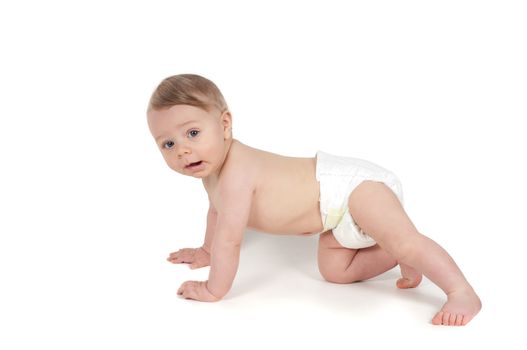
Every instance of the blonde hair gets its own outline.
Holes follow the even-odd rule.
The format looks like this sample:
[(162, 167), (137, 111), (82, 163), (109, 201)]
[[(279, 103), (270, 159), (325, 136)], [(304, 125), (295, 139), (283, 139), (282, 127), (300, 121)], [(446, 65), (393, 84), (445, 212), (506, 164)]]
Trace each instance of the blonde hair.
[(215, 107), (222, 112), (229, 109), (222, 94), (216, 85), (211, 81), (201, 76), (193, 74), (181, 74), (167, 77), (157, 86), (150, 99), (148, 107), (148, 111), (153, 110), (159, 110), (169, 108), (176, 105), (189, 105), (201, 108), (208, 111)]

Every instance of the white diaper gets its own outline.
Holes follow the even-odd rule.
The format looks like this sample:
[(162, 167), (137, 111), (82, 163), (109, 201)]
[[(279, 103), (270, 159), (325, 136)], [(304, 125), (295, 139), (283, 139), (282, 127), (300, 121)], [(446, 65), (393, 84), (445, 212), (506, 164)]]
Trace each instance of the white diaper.
[(323, 152), (317, 152), (316, 178), (320, 185), (320, 210), (324, 231), (332, 230), (334, 236), (341, 245), (348, 248), (358, 249), (372, 246), (377, 243), (359, 228), (349, 213), (348, 202), (349, 196), (360, 183), (366, 180), (381, 182), (387, 185), (403, 204), (402, 186), (397, 177), (391, 172), (379, 166), (367, 161), (355, 158), (334, 156)]

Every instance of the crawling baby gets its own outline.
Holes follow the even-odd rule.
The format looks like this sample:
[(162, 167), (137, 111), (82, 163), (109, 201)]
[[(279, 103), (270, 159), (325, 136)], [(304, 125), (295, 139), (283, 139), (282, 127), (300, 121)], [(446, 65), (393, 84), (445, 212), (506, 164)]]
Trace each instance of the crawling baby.
[(160, 83), (151, 97), (147, 113), (148, 125), (157, 145), (169, 167), (179, 173), (201, 179), (209, 199), (205, 240), (202, 247), (195, 249), (183, 249), (169, 255), (168, 260), (173, 263), (188, 263), (193, 268), (211, 265), (208, 281), (186, 281), (177, 292), (185, 298), (203, 301), (218, 301), (229, 292), (237, 271), (243, 234), (247, 227), (270, 233), (301, 235), (319, 233), (318, 264), (322, 276), (329, 282), (348, 283), (369, 279), (391, 269), (399, 264), (402, 276), (395, 285), (400, 288), (413, 288), (419, 284), (423, 274), (445, 292), (448, 300), (432, 319), (434, 325), (465, 325), (480, 311), (481, 301), (449, 254), (435, 242), (417, 231), (402, 206), (402, 189), (399, 179), (391, 172), (368, 161), (318, 152), (314, 158), (293, 158), (262, 151), (241, 143), (232, 137), (232, 116), (220, 91), (214, 83), (203, 77), (191, 73), (168, 77)]

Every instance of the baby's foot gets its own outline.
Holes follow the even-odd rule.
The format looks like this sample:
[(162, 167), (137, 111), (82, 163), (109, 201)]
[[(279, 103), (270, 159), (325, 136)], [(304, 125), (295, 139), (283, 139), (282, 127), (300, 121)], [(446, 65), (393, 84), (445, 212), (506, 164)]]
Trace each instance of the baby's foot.
[(435, 325), (446, 325), (455, 326), (466, 325), (480, 310), (482, 306), (480, 299), (471, 288), (470, 289), (458, 291), (447, 294), (448, 299), (440, 311), (435, 316), (431, 322)]
[(417, 287), (420, 283), (422, 279), (422, 275), (420, 272), (409, 266), (404, 264), (400, 264), (400, 267), (402, 276), (396, 283), (397, 287), (402, 289), (413, 288)]

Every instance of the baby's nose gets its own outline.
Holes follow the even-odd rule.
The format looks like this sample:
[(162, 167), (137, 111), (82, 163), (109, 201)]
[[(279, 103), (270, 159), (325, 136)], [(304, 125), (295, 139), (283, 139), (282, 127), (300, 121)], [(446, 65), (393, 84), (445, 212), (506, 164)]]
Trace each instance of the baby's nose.
[(187, 146), (179, 145), (177, 151), (178, 157), (180, 157), (180, 159), (183, 155), (187, 155), (192, 153), (191, 152), (190, 148), (186, 147)]

